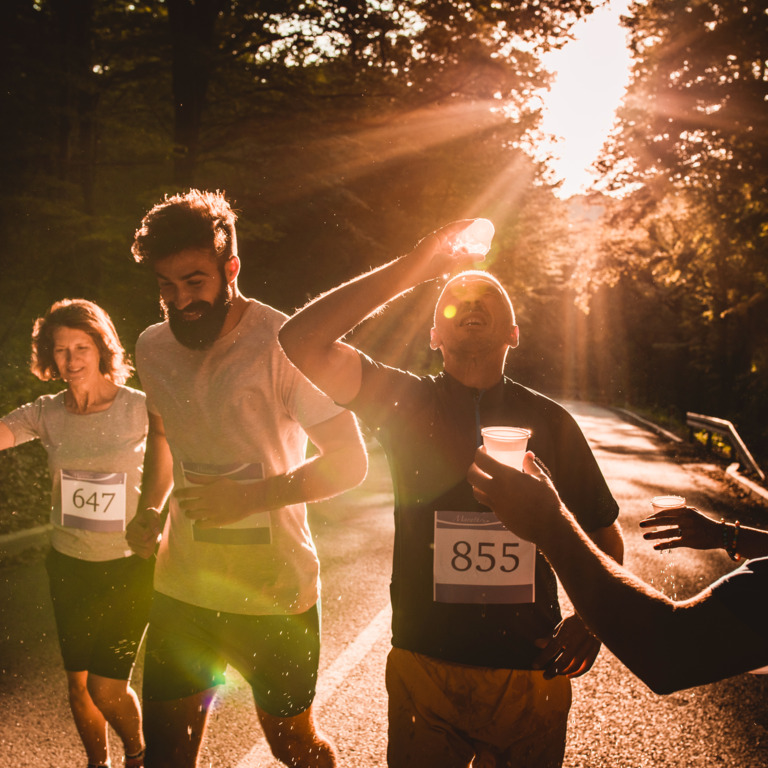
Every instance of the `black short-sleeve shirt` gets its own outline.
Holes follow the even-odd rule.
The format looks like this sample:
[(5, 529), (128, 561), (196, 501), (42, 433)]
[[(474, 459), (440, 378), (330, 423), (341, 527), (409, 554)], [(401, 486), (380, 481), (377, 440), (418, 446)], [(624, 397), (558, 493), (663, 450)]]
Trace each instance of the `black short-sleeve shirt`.
[(533, 432), (528, 447), (545, 463), (561, 496), (586, 532), (613, 524), (619, 511), (583, 434), (570, 414), (554, 401), (505, 377), (493, 388), (482, 391), (467, 387), (444, 372), (437, 376), (421, 377), (374, 362), (362, 354), (363, 374), (361, 391), (348, 405), (376, 435), (387, 456), (393, 481), (395, 501), (395, 536), (391, 590), (394, 646), (453, 662), (495, 668), (530, 669), (538, 651), (533, 640), (548, 635), (560, 619), (555, 576), (541, 554), (536, 557), (535, 604), (482, 604), (442, 603), (433, 601), (433, 566), (434, 514), (436, 510), (482, 510), (465, 477), (480, 443), (480, 427), (505, 425), (529, 428)]
[(764, 609), (768, 595), (768, 557), (752, 559), (714, 583), (711, 588), (714, 598), (719, 601), (743, 623), (748, 626), (765, 640), (768, 653), (768, 612)]

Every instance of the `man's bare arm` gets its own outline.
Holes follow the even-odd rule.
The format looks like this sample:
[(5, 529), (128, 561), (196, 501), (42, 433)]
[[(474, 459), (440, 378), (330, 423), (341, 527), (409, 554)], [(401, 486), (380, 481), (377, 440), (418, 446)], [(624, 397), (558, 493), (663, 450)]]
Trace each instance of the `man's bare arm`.
[(658, 694), (715, 681), (768, 663), (768, 651), (763, 640), (745, 626), (739, 624), (708, 588), (690, 600), (676, 602), (649, 586), (598, 549), (563, 505), (545, 474), (535, 465), (532, 453), (526, 456), (524, 474), (503, 466), (479, 450), (468, 477), (478, 499), (493, 509), (502, 522), (518, 535), (537, 544), (556, 571), (577, 612), (594, 634), (635, 674)]
[(618, 521), (614, 521), (611, 525), (599, 528), (589, 532), (587, 534), (596, 546), (619, 564), (623, 563), (624, 551), (624, 541), (620, 526)]
[(410, 253), (356, 278), (316, 298), (287, 321), (280, 331), (279, 339), (287, 356), (306, 377), (338, 403), (348, 403), (358, 394), (361, 383), (361, 365), (357, 352), (340, 340), (361, 322), (396, 297), (417, 285), (477, 261), (481, 257), (453, 252), (452, 241), (472, 220), (464, 220), (447, 225), (423, 239)]
[(304, 463), (285, 476), (285, 484), (276, 479), (276, 495), (284, 504), (318, 501), (332, 497), (361, 483), (367, 474), (367, 455), (356, 419), (350, 412), (344, 412), (307, 430), (308, 435), (318, 452)]
[(164, 427), (161, 417), (150, 412), (148, 416), (149, 420), (149, 427), (146, 446), (141, 491), (135, 516), (126, 528), (126, 540), (133, 551), (142, 557), (147, 558), (153, 554), (162, 529), (161, 511), (173, 486), (173, 459), (166, 438)]
[(286, 506), (329, 498), (357, 485), (364, 479), (367, 471), (367, 455), (355, 417), (350, 412), (343, 412), (307, 430), (310, 439), (319, 452), (291, 471), (253, 483), (241, 484), (227, 478), (221, 478), (210, 484), (178, 489), (174, 494), (185, 514), (202, 528), (216, 527), (240, 520), (252, 514), (281, 508)]
[(13, 434), (10, 429), (4, 423), (0, 423), (0, 451), (6, 450), (15, 446), (15, 439)]

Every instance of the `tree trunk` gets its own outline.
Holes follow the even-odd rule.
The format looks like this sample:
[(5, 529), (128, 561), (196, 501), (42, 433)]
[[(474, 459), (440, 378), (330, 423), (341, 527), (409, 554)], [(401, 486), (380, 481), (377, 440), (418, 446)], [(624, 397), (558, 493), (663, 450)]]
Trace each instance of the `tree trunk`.
[(174, 158), (173, 179), (175, 184), (185, 187), (193, 186), (199, 159), (202, 123), (210, 77), (214, 67), (216, 50), (215, 27), (218, 15), (230, 5), (228, 0), (167, 0), (172, 46), (172, 82), (174, 106)]
[(93, 0), (52, 0), (51, 7), (58, 31), (60, 47), (61, 89), (58, 107), (58, 138), (57, 171), (60, 178), (78, 183), (82, 192), (84, 208), (87, 213), (93, 213), (94, 170), (96, 149), (95, 134), (95, 112), (98, 101), (98, 93), (92, 69), (93, 63), (93, 27), (94, 11)]

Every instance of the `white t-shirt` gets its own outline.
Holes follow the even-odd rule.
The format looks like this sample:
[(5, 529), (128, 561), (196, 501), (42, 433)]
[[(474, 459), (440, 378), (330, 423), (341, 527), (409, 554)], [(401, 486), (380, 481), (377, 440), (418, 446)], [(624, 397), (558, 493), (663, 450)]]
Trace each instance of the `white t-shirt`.
[[(137, 370), (147, 395), (148, 409), (162, 417), (174, 464), (175, 488), (226, 474), (245, 481), (282, 474), (306, 461), (307, 429), (343, 412), (290, 364), (276, 339), (286, 315), (251, 299), (237, 327), (203, 351), (187, 349), (176, 340), (166, 322), (152, 326), (142, 333), (136, 347)], [(307, 521), (306, 505), (299, 504), (252, 515), (238, 524), (202, 531), (184, 516), (173, 496), (155, 571), (155, 589), (168, 596), (201, 607), (232, 613), (255, 615), (301, 613), (313, 606), (319, 597), (319, 563)]]
[(121, 385), (111, 406), (106, 410), (88, 414), (73, 414), (65, 408), (65, 391), (44, 396), (13, 411), (2, 419), (13, 434), (16, 445), (38, 438), (47, 451), (52, 487), (51, 501), (52, 547), (66, 555), (87, 561), (106, 561), (132, 555), (125, 540), (125, 525), (135, 516), (140, 488), (147, 434), (147, 416), (144, 393)]

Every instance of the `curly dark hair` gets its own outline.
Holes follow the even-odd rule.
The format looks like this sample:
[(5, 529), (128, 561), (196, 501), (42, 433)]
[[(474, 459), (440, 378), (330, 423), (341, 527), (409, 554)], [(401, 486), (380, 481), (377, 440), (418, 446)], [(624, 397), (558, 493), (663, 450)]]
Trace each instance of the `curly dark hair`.
[(131, 251), (137, 262), (151, 264), (188, 249), (211, 249), (222, 264), (230, 258), (237, 255), (237, 243), (235, 225), (237, 217), (223, 193), (190, 189), (187, 193), (166, 197), (146, 214), (142, 220), (140, 228), (136, 230)]
[(124, 384), (130, 377), (134, 370), (119, 339), (114, 326), (109, 316), (101, 307), (90, 301), (83, 299), (64, 299), (53, 304), (43, 317), (38, 318), (35, 322), (32, 335), (32, 354), (30, 367), (33, 374), (43, 381), (59, 379), (60, 373), (54, 359), (54, 333), (57, 328), (64, 327), (81, 330), (91, 336), (99, 351), (101, 373), (116, 384)]

